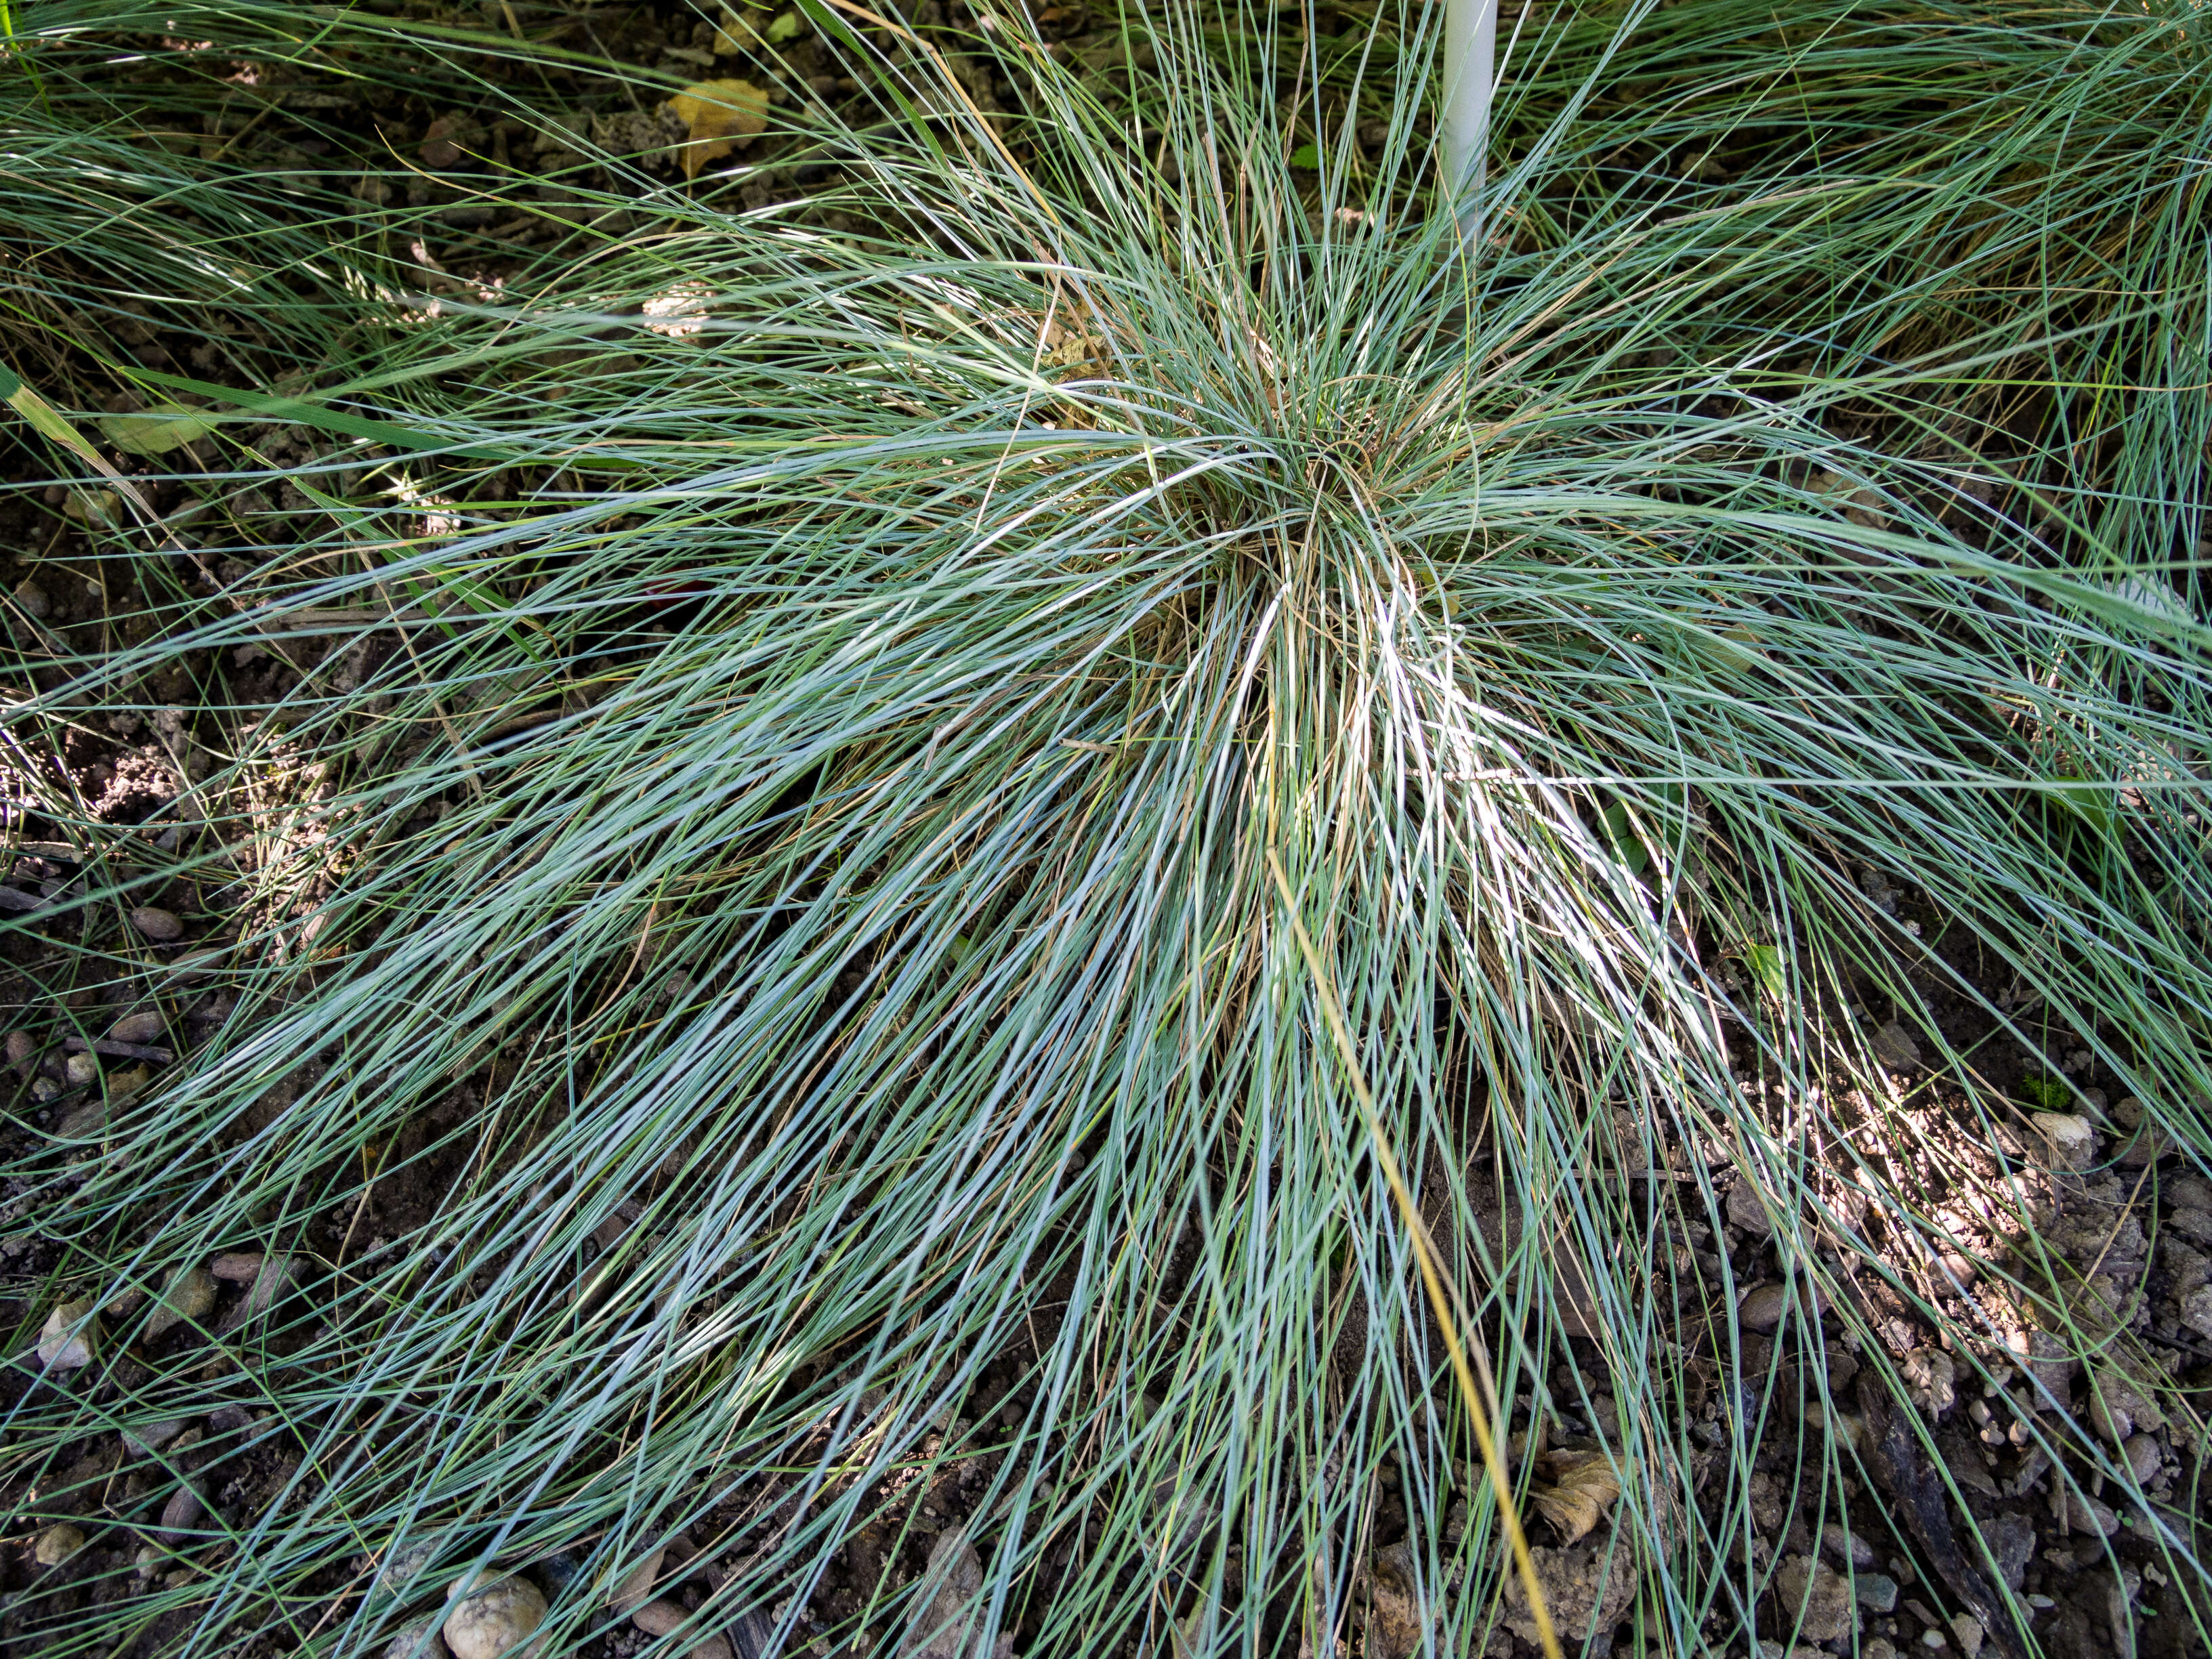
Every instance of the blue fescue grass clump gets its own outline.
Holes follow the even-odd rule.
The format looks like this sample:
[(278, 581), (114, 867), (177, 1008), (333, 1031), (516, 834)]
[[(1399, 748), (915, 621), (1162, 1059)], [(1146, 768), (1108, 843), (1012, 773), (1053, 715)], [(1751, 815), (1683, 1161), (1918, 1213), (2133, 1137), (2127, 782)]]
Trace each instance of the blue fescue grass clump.
[[(611, 159), (634, 228), (437, 301), (364, 222), (298, 260), (292, 205), (96, 121), (118, 89), (57, 28), (9, 118), (25, 239), (118, 256), (102, 191), (237, 216), (235, 240), (148, 271), (156, 303), (227, 304), (297, 359), (298, 377), (214, 416), (194, 537), (222, 592), (174, 574), (156, 638), (79, 657), (13, 713), (33, 744), (198, 653), (291, 651), (306, 672), (210, 755), (173, 859), (224, 894), (229, 1018), (35, 1197), (94, 1296), (151, 1286), (218, 1249), (291, 1255), (301, 1289), (204, 1354), (24, 1395), (9, 1427), (16, 1469), (107, 1426), (249, 1400), (295, 1462), (275, 1499), (204, 1522), (191, 1579), (53, 1614), (52, 1652), (105, 1652), (159, 1618), (174, 1651), (210, 1651), (242, 1628), (351, 1655), (419, 1626), (461, 1570), (570, 1556), (546, 1626), (555, 1646), (620, 1622), (607, 1589), (677, 1523), (742, 1563), (681, 1639), (755, 1615), (794, 1651), (833, 1561), (891, 1559), (951, 1469), (985, 1570), (979, 1625), (1031, 1654), (1466, 1650), (1518, 1610), (1460, 1405), (1268, 860), (1278, 858), (1516, 1429), (1536, 1409), (1588, 1424), (1618, 1493), (1589, 1547), (1656, 1650), (1770, 1633), (1771, 1553), (1742, 1548), (1761, 1425), (1799, 1418), (1814, 1529), (1867, 1479), (1824, 1358), (1848, 1333), (1874, 1389), (1910, 1393), (1876, 1325), (1889, 1308), (1986, 1370), (2031, 1318), (2084, 1349), (2108, 1341), (1993, 1242), (2039, 1224), (2012, 1108), (1928, 1014), (1939, 1000), (2004, 1026), (1993, 978), (2027, 981), (2197, 1169), (2205, 1167), (2204, 592), (2206, 44), (2195, 11), (1834, 4), (1771, 12), (1713, 0), (1532, 14), (1505, 52), (1486, 244), (1472, 259), (1431, 194), (1434, 26), (1422, 12), (1131, 11), (1103, 69), (1050, 53), (1022, 15), (996, 12), (954, 50), (841, 8), (807, 14), (871, 88), (836, 109), (798, 83), (775, 112), (831, 168), (805, 209), (738, 205), (744, 151), (684, 187)], [(1771, 1220), (1774, 1271), (1802, 1291), (1771, 1340), (1734, 1326), (1744, 1285), (1694, 1249), (1740, 1183)], [(920, 1596), (896, 1574), (848, 1595), (829, 1634), (897, 1640)], [(311, 454), (267, 466), (237, 440), (275, 412), (312, 430)], [(1929, 1082), (1907, 1095), (1875, 1042), (1892, 1018), (1915, 1030)], [(104, 550), (175, 574), (184, 556), (126, 515)], [(2086, 1429), (2051, 1476), (2135, 1488)], [(436, 32), (347, 13), (348, 42), (437, 49)], [(2185, 1583), (2203, 1573), (2146, 1500), (2136, 1524)], [(1965, 1251), (1984, 1291), (1947, 1298), (1923, 1261)], [(429, 1194), (426, 1213), (380, 1225), (396, 1182)], [(420, 1584), (355, 1595), (411, 1549)], [(44, 818), (112, 836), (45, 785)], [(241, 7), (183, 31), (274, 27)], [(166, 971), (112, 936), (117, 971)]]

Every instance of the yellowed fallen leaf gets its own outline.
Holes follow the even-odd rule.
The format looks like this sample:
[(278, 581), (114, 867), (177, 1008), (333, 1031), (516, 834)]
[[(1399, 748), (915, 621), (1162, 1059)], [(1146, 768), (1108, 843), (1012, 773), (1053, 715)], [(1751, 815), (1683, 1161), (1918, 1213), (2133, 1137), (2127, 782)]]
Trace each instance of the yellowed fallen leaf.
[(694, 178), (705, 164), (748, 143), (766, 127), (769, 100), (767, 91), (741, 79), (729, 78), (693, 84), (672, 100), (671, 109), (688, 129), (688, 141), (676, 148), (686, 178)]
[(1431, 1620), (1421, 1597), (1411, 1547), (1402, 1542), (1384, 1548), (1374, 1559), (1370, 1577), (1370, 1607), (1365, 1651), (1382, 1659), (1403, 1659), (1421, 1646), (1424, 1634)]
[(211, 431), (215, 423), (203, 412), (189, 410), (173, 403), (158, 403), (141, 413), (102, 418), (99, 423), (103, 432), (118, 448), (131, 454), (157, 455), (185, 446)]
[(68, 494), (64, 512), (69, 519), (78, 523), (109, 528), (116, 527), (121, 521), (120, 498), (114, 490), (71, 489)]
[(1604, 1453), (1594, 1452), (1555, 1452), (1549, 1460), (1553, 1485), (1532, 1488), (1531, 1496), (1540, 1513), (1559, 1530), (1566, 1544), (1575, 1543), (1593, 1529), (1620, 1493), (1620, 1483)]

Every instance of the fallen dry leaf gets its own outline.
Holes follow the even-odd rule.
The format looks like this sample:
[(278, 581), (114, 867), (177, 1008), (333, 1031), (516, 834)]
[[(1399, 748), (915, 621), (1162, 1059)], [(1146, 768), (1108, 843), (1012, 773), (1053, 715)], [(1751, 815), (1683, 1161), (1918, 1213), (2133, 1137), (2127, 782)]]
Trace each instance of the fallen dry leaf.
[(1540, 1513), (1559, 1530), (1566, 1544), (1574, 1544), (1591, 1531), (1620, 1494), (1620, 1482), (1604, 1452), (1555, 1452), (1548, 1460), (1554, 1484), (1532, 1488), (1531, 1496)]
[(104, 417), (99, 423), (104, 434), (116, 447), (127, 453), (145, 455), (157, 455), (185, 446), (213, 429), (214, 423), (204, 412), (189, 410), (173, 403), (157, 403), (139, 414)]
[(696, 83), (672, 98), (669, 107), (688, 130), (689, 141), (675, 148), (686, 177), (694, 179), (704, 165), (750, 143), (766, 126), (769, 99), (767, 91), (741, 79), (729, 78)]
[(1382, 1549), (1373, 1561), (1370, 1576), (1370, 1606), (1366, 1651), (1382, 1659), (1402, 1659), (1419, 1647), (1431, 1619), (1420, 1596), (1412, 1549), (1402, 1541)]

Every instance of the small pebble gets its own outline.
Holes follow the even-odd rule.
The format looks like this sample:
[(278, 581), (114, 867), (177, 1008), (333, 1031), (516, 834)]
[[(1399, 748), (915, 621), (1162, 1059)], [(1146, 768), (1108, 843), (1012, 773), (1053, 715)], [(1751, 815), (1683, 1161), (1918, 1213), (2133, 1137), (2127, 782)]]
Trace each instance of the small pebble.
[(69, 1560), (83, 1548), (87, 1540), (81, 1529), (69, 1522), (58, 1522), (46, 1528), (38, 1534), (34, 1546), (34, 1559), (40, 1566), (52, 1567)]
[(1923, 1645), (1933, 1650), (1941, 1650), (1948, 1645), (1947, 1638), (1942, 1632), (1931, 1626), (1923, 1631), (1920, 1639)]
[(2119, 1522), (2115, 1510), (2097, 1498), (2075, 1491), (2063, 1482), (2057, 1484), (2051, 1498), (2051, 1507), (2063, 1529), (2088, 1535), (2109, 1537), (2118, 1529)]
[(140, 1547), (136, 1553), (135, 1565), (137, 1575), (142, 1580), (153, 1578), (158, 1573), (161, 1562), (165, 1559), (164, 1553), (156, 1546), (147, 1544)]
[(249, 1283), (260, 1273), (266, 1259), (261, 1252), (228, 1252), (216, 1255), (209, 1262), (207, 1271), (216, 1279), (234, 1283)]
[(1753, 1182), (1749, 1179), (1740, 1176), (1728, 1195), (1726, 1211), (1728, 1221), (1753, 1237), (1769, 1237), (1772, 1231), (1771, 1219)]
[(665, 1552), (664, 1545), (649, 1551), (617, 1585), (608, 1598), (608, 1607), (618, 1610), (626, 1611), (642, 1605), (650, 1599)]
[(64, 1072), (68, 1085), (74, 1088), (86, 1087), (96, 1082), (100, 1076), (101, 1069), (98, 1058), (89, 1053), (70, 1054), (64, 1061)]
[(108, 1034), (113, 1041), (134, 1044), (153, 1043), (162, 1036), (166, 1029), (164, 1018), (158, 1011), (147, 1010), (125, 1015), (114, 1023)]
[(170, 972), (179, 980), (194, 981), (209, 976), (221, 969), (226, 952), (218, 946), (193, 950), (179, 957), (170, 966)]
[(541, 1583), (556, 1595), (565, 1590), (582, 1570), (582, 1560), (573, 1551), (563, 1551), (542, 1559), (534, 1565), (533, 1571)]
[(216, 1305), (217, 1289), (215, 1279), (205, 1268), (190, 1266), (175, 1275), (147, 1322), (145, 1334), (150, 1340), (181, 1323), (203, 1321)]
[(2180, 1322), (2200, 1336), (2212, 1339), (2212, 1285), (2203, 1285), (2190, 1292), (2180, 1303)]
[(1788, 1286), (1779, 1284), (1770, 1284), (1754, 1287), (1744, 1296), (1739, 1308), (1739, 1321), (1745, 1328), (1755, 1331), (1771, 1331), (1778, 1326), (1789, 1300)]
[(679, 1602), (663, 1598), (651, 1601), (638, 1607), (632, 1613), (632, 1622), (639, 1629), (653, 1637), (665, 1636), (678, 1628), (690, 1615)]
[(412, 1623), (397, 1633), (386, 1644), (381, 1659), (449, 1659), (450, 1650), (438, 1626), (438, 1620), (434, 1618)]
[(38, 1355), (47, 1370), (58, 1371), (78, 1369), (91, 1364), (96, 1337), (96, 1322), (83, 1323), (82, 1330), (76, 1328), (94, 1311), (90, 1301), (79, 1300), (59, 1304), (49, 1314), (38, 1344)]
[(1875, 1059), (1887, 1069), (1896, 1072), (1910, 1071), (1918, 1067), (1921, 1057), (1917, 1041), (1901, 1024), (1893, 1021), (1881, 1026), (1874, 1033), (1871, 1045)]
[(172, 1544), (179, 1543), (205, 1515), (205, 1506), (200, 1494), (192, 1484), (187, 1482), (180, 1485), (166, 1504), (161, 1516), (156, 1536), (162, 1541)]
[(181, 920), (167, 910), (149, 906), (135, 908), (131, 914), (131, 923), (143, 937), (156, 943), (173, 942), (183, 936), (185, 929)]
[(42, 621), (51, 616), (52, 610), (52, 600), (42, 587), (33, 579), (26, 577), (16, 585), (14, 590), (15, 599), (26, 614), (34, 620)]
[(1855, 1596), (1861, 1605), (1879, 1614), (1888, 1614), (1896, 1608), (1900, 1589), (1894, 1578), (1878, 1574), (1860, 1574), (1854, 1580)]
[(1774, 1582), (1776, 1599), (1784, 1616), (1796, 1624), (1804, 1640), (1815, 1643), (1846, 1639), (1853, 1635), (1859, 1626), (1850, 1588), (1840, 1575), (1816, 1557), (1790, 1556), (1777, 1569)]
[(34, 1073), (38, 1044), (29, 1032), (21, 1030), (13, 1030), (9, 1033), (5, 1040), (6, 1061), (16, 1071), (19, 1079), (27, 1079)]
[(2124, 1442), (2119, 1448), (2122, 1457), (2138, 1485), (2147, 1484), (2157, 1474), (2161, 1462), (2160, 1450), (2150, 1435), (2138, 1434)]
[(254, 1277), (242, 1306), (245, 1314), (250, 1316), (266, 1313), (292, 1281), (293, 1259), (289, 1255), (266, 1257)]
[(2047, 1147), (2054, 1167), (2075, 1170), (2084, 1168), (2094, 1159), (2096, 1135), (2088, 1121), (2079, 1115), (2044, 1111), (2031, 1114), (2030, 1123)]
[(187, 1427), (188, 1419), (178, 1417), (137, 1425), (123, 1431), (126, 1447), (143, 1455), (150, 1455), (177, 1438)]
[(1949, 1621), (1953, 1635), (1967, 1659), (1977, 1659), (1984, 1640), (1984, 1630), (1980, 1621), (1972, 1615), (1962, 1613), (1953, 1615)]
[(416, 1542), (395, 1550), (387, 1548), (386, 1557), (368, 1591), (370, 1601), (406, 1595), (413, 1583), (427, 1569), (437, 1550), (434, 1542)]
[(442, 1634), (455, 1659), (496, 1659), (511, 1652), (534, 1654), (537, 1646), (528, 1639), (542, 1622), (548, 1609), (544, 1597), (533, 1583), (517, 1576), (502, 1579), (482, 1590), (470, 1593), (478, 1576), (472, 1574), (456, 1580), (448, 1591), (449, 1600), (458, 1599), (445, 1619)]

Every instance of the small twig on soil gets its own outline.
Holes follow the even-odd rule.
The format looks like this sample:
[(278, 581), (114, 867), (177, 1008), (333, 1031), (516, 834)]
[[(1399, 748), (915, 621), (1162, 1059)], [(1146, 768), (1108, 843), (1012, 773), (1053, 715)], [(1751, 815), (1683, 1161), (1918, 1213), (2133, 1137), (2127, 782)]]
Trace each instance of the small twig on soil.
[(96, 1039), (89, 1041), (73, 1036), (64, 1038), (64, 1047), (70, 1052), (91, 1051), (106, 1056), (141, 1060), (163, 1064), (172, 1063), (174, 1057), (173, 1051), (166, 1047), (127, 1042), (111, 1039)]

